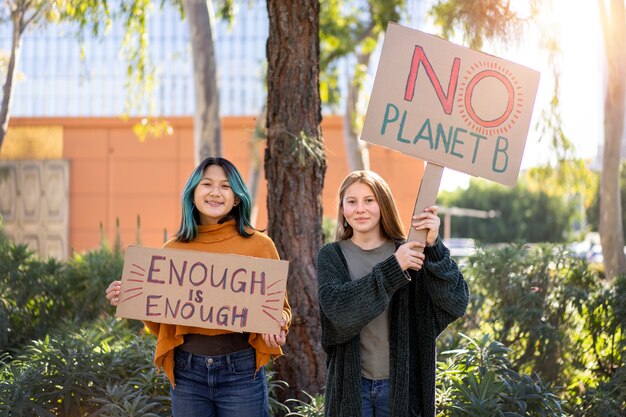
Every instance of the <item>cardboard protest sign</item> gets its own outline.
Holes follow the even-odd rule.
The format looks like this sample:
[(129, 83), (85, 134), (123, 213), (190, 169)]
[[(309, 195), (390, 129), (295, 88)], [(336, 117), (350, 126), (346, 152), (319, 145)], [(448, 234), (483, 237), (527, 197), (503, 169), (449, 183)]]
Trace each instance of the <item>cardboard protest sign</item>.
[(245, 332), (279, 334), (289, 263), (285, 261), (236, 255), (172, 249), (159, 249), (134, 246), (129, 246), (126, 252), (123, 272), (120, 298), (115, 316), (164, 323)]
[(539, 73), (524, 66), (454, 44), (438, 37), (389, 22), (361, 137), (363, 140), (405, 153), (435, 164), (511, 186), (516, 185), (539, 81)]

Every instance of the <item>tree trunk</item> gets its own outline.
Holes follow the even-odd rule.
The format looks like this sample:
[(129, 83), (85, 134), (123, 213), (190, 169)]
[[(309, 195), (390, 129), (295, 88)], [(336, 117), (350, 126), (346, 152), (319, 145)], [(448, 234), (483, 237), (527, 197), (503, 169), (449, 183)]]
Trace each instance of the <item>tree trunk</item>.
[(183, 4), (189, 27), (193, 63), (195, 98), (194, 127), (195, 163), (197, 164), (209, 155), (215, 157), (222, 156), (220, 115), (219, 108), (219, 94), (217, 80), (217, 71), (213, 36), (212, 31), (214, 22), (211, 1), (189, 0), (184, 0)]
[(348, 92), (347, 96), (343, 127), (344, 133), (344, 143), (348, 160), (348, 166), (351, 171), (369, 169), (369, 151), (366, 143), (360, 139), (361, 124), (357, 123), (357, 119), (360, 115), (358, 108), (360, 94), (362, 90), (363, 84), (359, 79), (362, 79), (356, 73), (360, 67), (369, 65), (371, 53), (357, 53), (357, 66), (354, 71), (348, 82)]
[(301, 390), (314, 394), (320, 393), (324, 383), (325, 369), (325, 356), (321, 347), (321, 336), (315, 265), (316, 255), (323, 240), (322, 227), (322, 191), (326, 166), (326, 160), (321, 133), (321, 106), (319, 92), (319, 2), (315, 0), (286, 1), (282, 0), (268, 0), (269, 34), (267, 45), (268, 68), (267, 79), (268, 88), (267, 117), (268, 136), (265, 157), (265, 170), (268, 182), (268, 229), (281, 257), (290, 261), (288, 291), (294, 319), (289, 332), (285, 349), (286, 357), (277, 362), (279, 377), (291, 385), (282, 395), (302, 398)]
[(607, 87), (605, 101), (604, 129), (605, 135), (602, 172), (600, 186), (600, 209), (599, 230), (601, 239), (605, 270), (605, 274), (608, 279), (613, 279), (619, 274), (626, 273), (626, 259), (623, 252), (624, 242), (624, 237), (622, 233), (622, 218), (620, 194), (620, 173), (621, 143), (624, 129), (626, 86), (624, 76), (626, 72), (626, 15), (624, 5), (624, 0), (612, 0), (610, 14), (608, 15), (604, 6), (604, 0), (598, 0), (602, 25), (603, 29), (607, 60)]
[(21, 36), (23, 32), (24, 16), (23, 6), (19, 6), (16, 10), (12, 12), (12, 45), (10, 57), (7, 67), (6, 79), (3, 88), (3, 95), (0, 110), (0, 151), (8, 129), (10, 118), (10, 106), (12, 99), (12, 90), (16, 75), (16, 64), (20, 54), (21, 48)]
[(250, 192), (251, 204), (251, 216), (250, 220), (252, 225), (255, 225), (258, 213), (258, 200), (257, 202), (258, 193), (262, 171), (262, 162), (261, 160), (260, 151), (262, 144), (266, 139), (265, 125), (267, 116), (266, 105), (264, 105), (256, 121), (254, 131), (250, 139), (250, 159), (248, 180), (247, 185)]

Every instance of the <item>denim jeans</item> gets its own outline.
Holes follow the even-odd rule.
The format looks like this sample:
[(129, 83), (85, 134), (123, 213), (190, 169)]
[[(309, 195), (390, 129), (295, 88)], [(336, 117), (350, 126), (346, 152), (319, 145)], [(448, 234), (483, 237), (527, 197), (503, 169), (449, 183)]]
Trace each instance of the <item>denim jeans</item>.
[(256, 354), (253, 347), (242, 351), (224, 355), (212, 356), (197, 355), (177, 349), (175, 353), (175, 365), (174, 374), (176, 386), (171, 389), (172, 405), (172, 413), (174, 417), (268, 417), (268, 397), (267, 385), (264, 368), (256, 372)]
[(389, 379), (377, 380), (373, 380), (363, 377), (361, 378), (361, 382), (362, 417), (390, 417), (390, 388)]

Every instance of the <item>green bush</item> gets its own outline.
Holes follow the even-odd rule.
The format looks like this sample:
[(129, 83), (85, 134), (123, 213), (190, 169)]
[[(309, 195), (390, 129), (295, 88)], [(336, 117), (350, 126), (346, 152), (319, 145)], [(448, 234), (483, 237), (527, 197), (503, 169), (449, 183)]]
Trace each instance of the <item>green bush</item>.
[(61, 318), (81, 322), (93, 320), (112, 310), (103, 295), (106, 287), (111, 281), (120, 278), (123, 266), (123, 255), (119, 249), (111, 250), (105, 246), (82, 255), (76, 254), (67, 263), (62, 263), (52, 258), (45, 260), (40, 259), (24, 245), (13, 243), (0, 233), (0, 352), (15, 349), (31, 340), (43, 338), (62, 323)]
[(286, 400), (286, 403), (294, 403), (294, 410), (285, 415), (291, 417), (324, 417), (324, 399), (323, 395), (319, 394), (313, 396), (303, 391), (303, 393), (306, 397), (306, 401), (295, 399), (290, 399)]
[(458, 348), (455, 333), (461, 332), (471, 335), (493, 334), (494, 338), (511, 350), (507, 355), (515, 372), (536, 375), (539, 379), (564, 387), (559, 393), (565, 411), (569, 416), (604, 417), (612, 415), (608, 410), (620, 410), (622, 417), (626, 416), (625, 389), (620, 390), (621, 368), (626, 356), (626, 277), (621, 277), (612, 283), (606, 282), (600, 273), (584, 261), (573, 256), (561, 245), (539, 245), (506, 245), (490, 249), (483, 248), (470, 258), (463, 271), (471, 289), (471, 298), (467, 316), (453, 324), (440, 338), (438, 344), (441, 350)]
[(462, 335), (466, 339), (460, 349), (441, 353), (440, 357), (450, 355), (447, 361), (438, 363), (437, 385), (438, 391), (437, 402), (440, 417), (523, 417), (556, 417), (564, 416), (561, 406), (561, 401), (554, 392), (550, 384), (544, 384), (539, 377), (520, 374), (514, 370), (508, 358), (509, 349), (497, 341), (492, 341), (489, 334), (477, 339)]
[(52, 415), (57, 416), (117, 415), (122, 416), (167, 416), (172, 412), (169, 403), (169, 383), (163, 374), (157, 374), (151, 359), (155, 346), (154, 337), (139, 334), (127, 324), (126, 320), (110, 320), (96, 322), (83, 328), (71, 323), (57, 333), (31, 343), (17, 356), (10, 358), (6, 355), (0, 367), (0, 416), (10, 416)]
[[(524, 245), (506, 245), (495, 249), (481, 250), (470, 259), (464, 270), (472, 294), (466, 326), (471, 326), (479, 332), (493, 334), (495, 339), (512, 349), (510, 356), (515, 368), (529, 373), (536, 372), (545, 380), (565, 385), (564, 365), (572, 359), (570, 349), (576, 336), (572, 330), (582, 325), (581, 315), (588, 300), (604, 286), (597, 273), (589, 268), (585, 262), (571, 255), (564, 246), (545, 245)], [(461, 331), (472, 332), (466, 328)]]
[(479, 179), (471, 179), (469, 188), (440, 193), (438, 197), (438, 205), (448, 207), (458, 207), (488, 211), (492, 210), (501, 214), (496, 218), (480, 219), (469, 217), (452, 217), (451, 224), (451, 236), (472, 238), (483, 243), (518, 242), (564, 242), (571, 238), (572, 225), (578, 214), (574, 201), (568, 201), (563, 198), (549, 195), (542, 191), (532, 191), (522, 181), (514, 188)]

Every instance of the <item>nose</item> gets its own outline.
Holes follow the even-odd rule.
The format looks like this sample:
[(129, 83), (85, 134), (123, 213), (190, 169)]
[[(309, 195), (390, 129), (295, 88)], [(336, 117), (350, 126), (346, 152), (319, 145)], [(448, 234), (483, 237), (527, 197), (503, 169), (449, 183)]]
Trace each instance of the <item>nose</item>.
[(356, 207), (356, 211), (360, 213), (365, 211), (365, 207), (364, 203), (362, 203), (358, 202)]
[(211, 186), (209, 189), (209, 194), (213, 196), (218, 196), (220, 195), (219, 190), (219, 186)]

